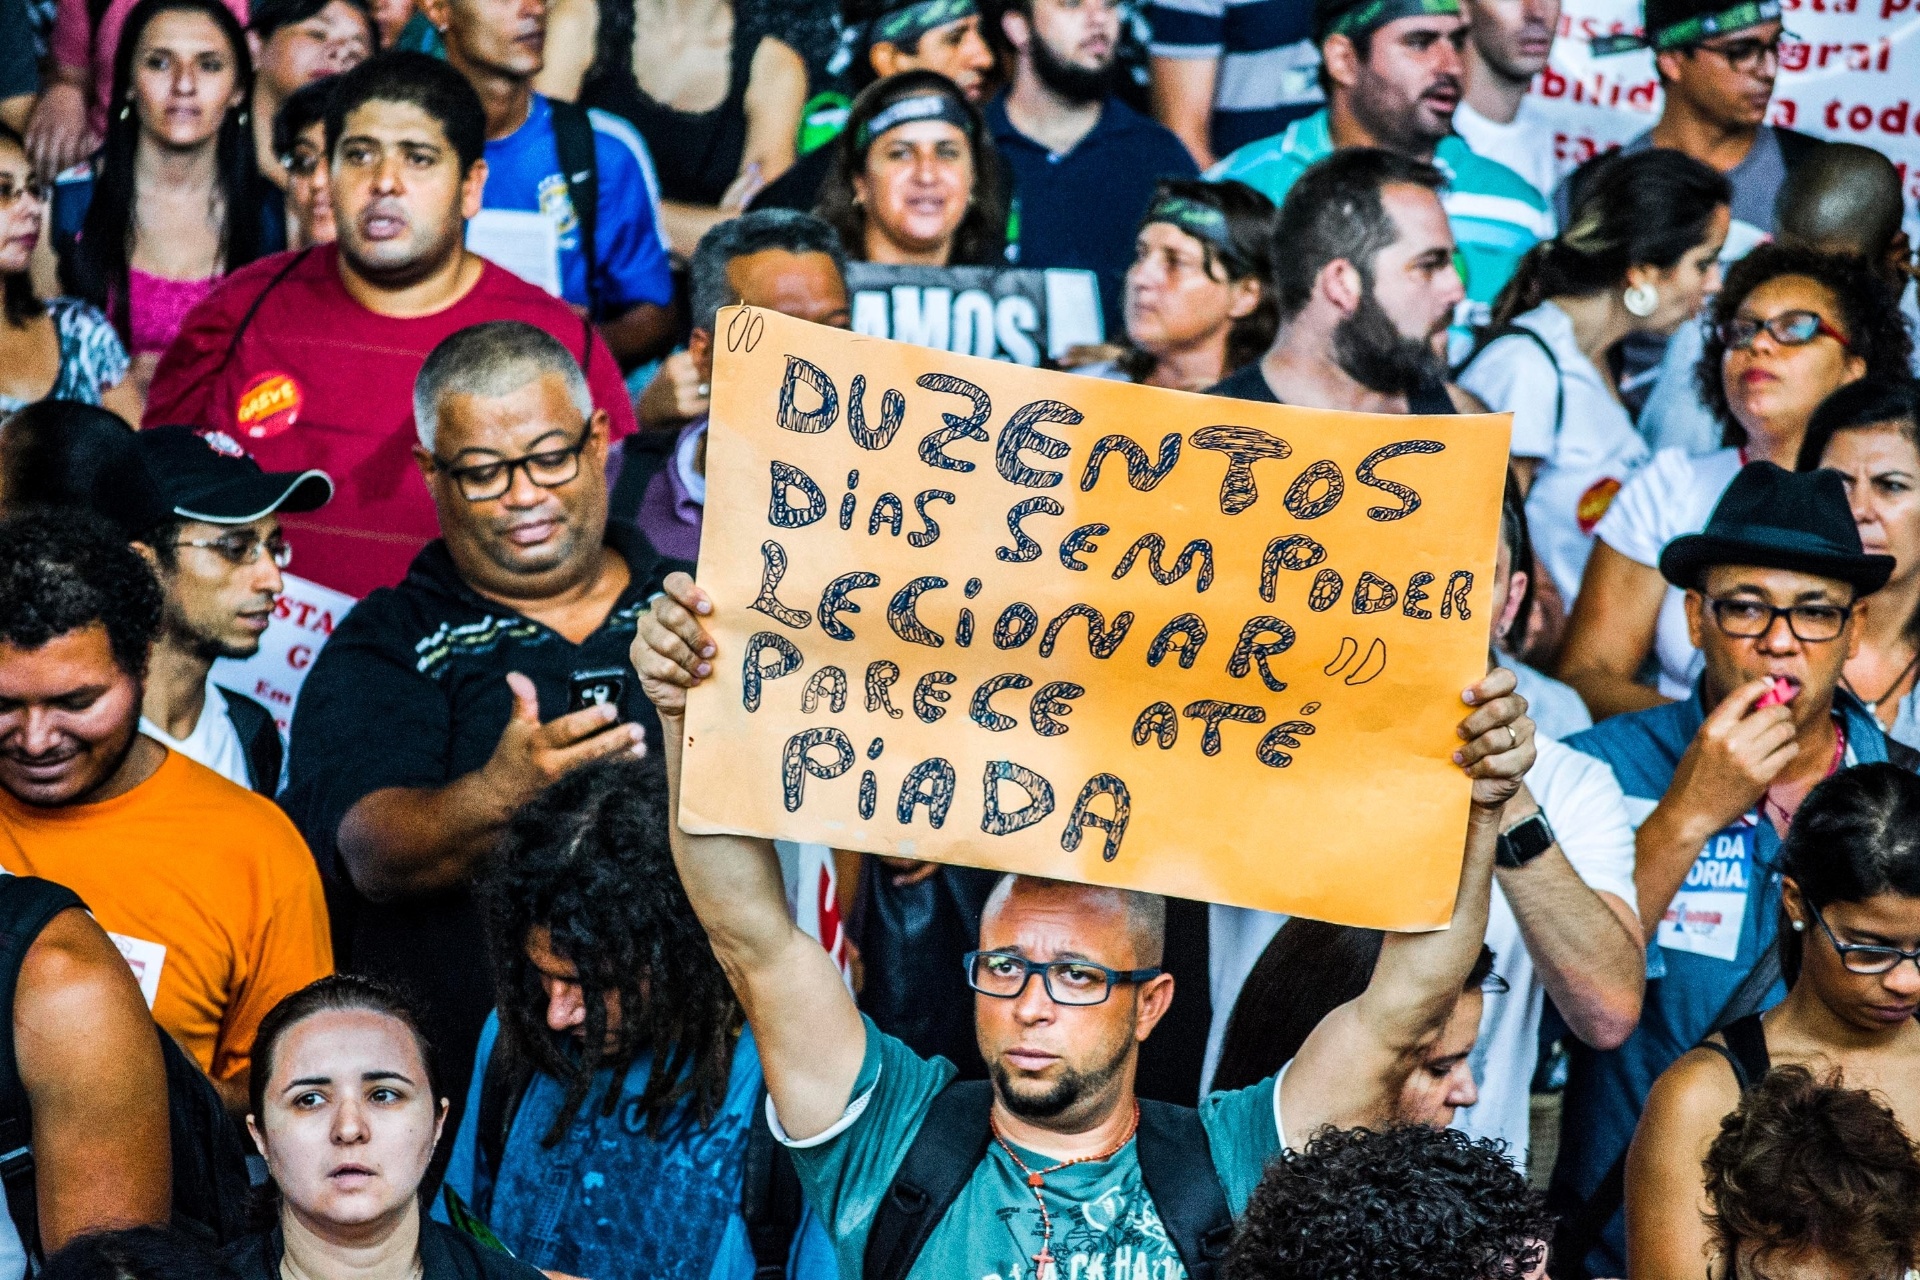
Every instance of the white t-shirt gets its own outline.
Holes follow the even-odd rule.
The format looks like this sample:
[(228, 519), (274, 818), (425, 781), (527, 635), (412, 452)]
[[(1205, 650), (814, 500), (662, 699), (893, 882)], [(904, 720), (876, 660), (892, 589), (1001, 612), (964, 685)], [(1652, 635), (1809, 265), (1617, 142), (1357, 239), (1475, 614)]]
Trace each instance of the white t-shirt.
[[(1594, 532), (1619, 554), (1656, 570), (1661, 550), (1674, 538), (1701, 531), (1724, 492), (1744, 464), (1742, 449), (1730, 447), (1694, 457), (1679, 449), (1663, 449), (1621, 490)], [(1655, 634), (1655, 653), (1659, 666), (1658, 690), (1667, 698), (1686, 699), (1704, 662), (1690, 640), (1684, 610), (1684, 592), (1669, 585), (1660, 609)]]
[(1514, 413), (1511, 450), (1515, 456), (1542, 459), (1526, 501), (1528, 525), (1537, 558), (1569, 605), (1578, 593), (1594, 529), (1614, 495), (1649, 458), (1649, 450), (1624, 407), (1610, 393), (1602, 376), (1579, 347), (1569, 317), (1551, 301), (1515, 318), (1515, 325), (1537, 334), (1554, 354), (1552, 362), (1533, 340), (1511, 335), (1489, 344), (1458, 377), (1459, 384), (1496, 410)]
[[(1530, 1135), (1529, 1091), (1538, 1056), (1538, 1031), (1546, 996), (1511, 908), (1496, 882), (1491, 901), (1486, 941), (1495, 953), (1494, 971), (1509, 987), (1505, 993), (1489, 992), (1471, 1061), (1481, 1094), (1476, 1105), (1457, 1114), (1454, 1126), (1473, 1136), (1503, 1139), (1515, 1164), (1525, 1169)], [(1634, 833), (1622, 790), (1608, 765), (1543, 735), (1536, 737), (1538, 758), (1525, 781), (1552, 826), (1561, 849), (1583, 882), (1596, 892), (1613, 894), (1634, 908)]]
[[(1515, 1163), (1524, 1168), (1529, 1138), (1529, 1089), (1538, 1053), (1537, 1036), (1545, 995), (1522, 941), (1517, 921), (1496, 882), (1491, 901), (1487, 942), (1495, 953), (1495, 971), (1510, 987), (1505, 995), (1489, 994), (1472, 1060), (1482, 1099), (1456, 1120), (1456, 1126), (1474, 1135), (1505, 1138)], [(1526, 781), (1576, 872), (1592, 890), (1615, 894), (1631, 906), (1637, 901), (1633, 883), (1634, 835), (1621, 789), (1607, 765), (1543, 735), (1536, 737), (1538, 758)], [(1251, 909), (1213, 905), (1209, 913), (1209, 958), (1213, 1011), (1202, 1082), (1202, 1097), (1209, 1089), (1233, 1006), (1254, 964), (1288, 916)]]
[(1500, 162), (1516, 172), (1550, 200), (1561, 177), (1561, 169), (1556, 155), (1555, 128), (1530, 95), (1523, 98), (1512, 122), (1503, 124), (1488, 119), (1462, 100), (1452, 120), (1455, 130), (1476, 154)]
[(1561, 740), (1593, 726), (1591, 715), (1580, 696), (1573, 688), (1508, 655), (1501, 655), (1499, 662), (1515, 673), (1518, 693), (1528, 701), (1528, 715), (1533, 719), (1540, 735)]
[(160, 726), (143, 715), (140, 721), (140, 732), (160, 742), (172, 750), (220, 774), (243, 788), (251, 788), (245, 752), (229, 716), (225, 694), (209, 677), (205, 687), (205, 699), (199, 719), (191, 732), (185, 738), (175, 739)]

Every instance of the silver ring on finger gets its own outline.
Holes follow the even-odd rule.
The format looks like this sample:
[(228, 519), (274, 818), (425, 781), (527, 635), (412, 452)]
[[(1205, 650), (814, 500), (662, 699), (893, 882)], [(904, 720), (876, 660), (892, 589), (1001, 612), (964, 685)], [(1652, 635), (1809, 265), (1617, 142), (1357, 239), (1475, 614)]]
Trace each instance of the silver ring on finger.
[(1505, 726), (1508, 730), (1510, 737), (1510, 750), (1517, 748), (1518, 742), (1517, 730), (1510, 724)]

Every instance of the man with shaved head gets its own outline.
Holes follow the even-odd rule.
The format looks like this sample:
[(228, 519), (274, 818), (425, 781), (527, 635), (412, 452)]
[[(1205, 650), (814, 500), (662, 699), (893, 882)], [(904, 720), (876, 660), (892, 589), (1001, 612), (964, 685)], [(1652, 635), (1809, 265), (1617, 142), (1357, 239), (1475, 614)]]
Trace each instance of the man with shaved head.
[[(778, 862), (771, 841), (670, 830), (676, 863), (691, 902), (745, 1009), (765, 1071), (775, 1135), (791, 1149), (804, 1191), (834, 1240), (842, 1277), (870, 1280), (1128, 1275), (1211, 1277), (1269, 1156), (1304, 1145), (1320, 1128), (1387, 1124), (1404, 1083), (1446, 1023), (1483, 943), (1500, 812), (1534, 759), (1533, 730), (1510, 672), (1497, 669), (1461, 696), (1469, 707), (1452, 757), (1474, 781), (1461, 880), (1449, 929), (1388, 937), (1366, 992), (1325, 1019), (1278, 1075), (1246, 1089), (1210, 1096), (1198, 1111), (1136, 1098), (1139, 1050), (1172, 1003), (1175, 979), (1161, 969), (1166, 904), (1152, 894), (1007, 875), (985, 904), (977, 948), (964, 957), (988, 1082), (954, 1082), (951, 1063), (921, 1058), (861, 1016), (828, 955), (790, 921)], [(673, 804), (678, 802), (685, 693), (725, 660), (701, 623), (715, 605), (689, 576), (671, 573), (639, 623), (631, 660), (661, 719)]]
[(1776, 204), (1777, 237), (1821, 251), (1862, 256), (1885, 272), (1896, 288), (1904, 289), (1912, 251), (1902, 225), (1905, 213), (1900, 172), (1891, 160), (1876, 150), (1856, 144), (1835, 141), (1817, 150), (1795, 171), (1790, 182), (1781, 189)]

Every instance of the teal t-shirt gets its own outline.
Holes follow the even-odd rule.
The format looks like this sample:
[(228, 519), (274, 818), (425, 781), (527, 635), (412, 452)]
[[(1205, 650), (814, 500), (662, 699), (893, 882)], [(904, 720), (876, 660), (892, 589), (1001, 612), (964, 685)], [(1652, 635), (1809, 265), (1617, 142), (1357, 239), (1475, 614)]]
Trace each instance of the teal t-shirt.
[[(1461, 259), (1467, 298), (1456, 314), (1449, 340), (1458, 359), (1471, 346), (1473, 326), (1487, 324), (1494, 299), (1513, 274), (1521, 258), (1536, 242), (1554, 236), (1554, 218), (1547, 200), (1527, 181), (1505, 165), (1476, 153), (1456, 134), (1440, 141), (1433, 160), (1449, 180), (1441, 196)], [(1234, 179), (1256, 188), (1279, 206), (1303, 171), (1334, 151), (1327, 110), (1294, 122), (1283, 133), (1241, 147), (1217, 163), (1205, 176), (1210, 180)]]
[[(871, 1223), (934, 1098), (956, 1074), (944, 1057), (926, 1060), (866, 1019), (866, 1051), (850, 1104), (841, 1121), (823, 1136), (790, 1148), (807, 1199), (833, 1238), (843, 1276), (860, 1275)], [(1053, 1224), (1052, 1252), (1060, 1280), (1183, 1280), (1186, 1273), (1145, 1188), (1133, 1142), (1108, 1161), (1078, 1165), (1047, 1175), (1042, 1189)], [(927, 1241), (910, 1274), (911, 1280), (1034, 1280), (1034, 1257), (1042, 1246), (1041, 1212), (1024, 1176), (996, 1143)], [(1233, 1214), (1241, 1214), (1268, 1160), (1282, 1150), (1272, 1078), (1243, 1090), (1209, 1096), (1200, 1110), (1216, 1171)], [(1045, 1169), (1055, 1161), (1023, 1149), (1019, 1156), (1032, 1169)]]

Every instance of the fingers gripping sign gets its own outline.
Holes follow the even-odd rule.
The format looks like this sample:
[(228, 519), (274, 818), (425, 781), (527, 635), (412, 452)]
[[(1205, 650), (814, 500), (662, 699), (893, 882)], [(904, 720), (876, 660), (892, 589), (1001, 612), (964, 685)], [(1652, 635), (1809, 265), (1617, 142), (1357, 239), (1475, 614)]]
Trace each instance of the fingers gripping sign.
[(662, 591), (650, 599), (648, 610), (640, 616), (631, 653), (632, 663), (641, 680), (641, 686), (663, 720), (684, 717), (687, 691), (712, 674), (717, 647), (699, 619), (713, 613), (712, 599), (686, 574), (679, 571), (665, 578)]

